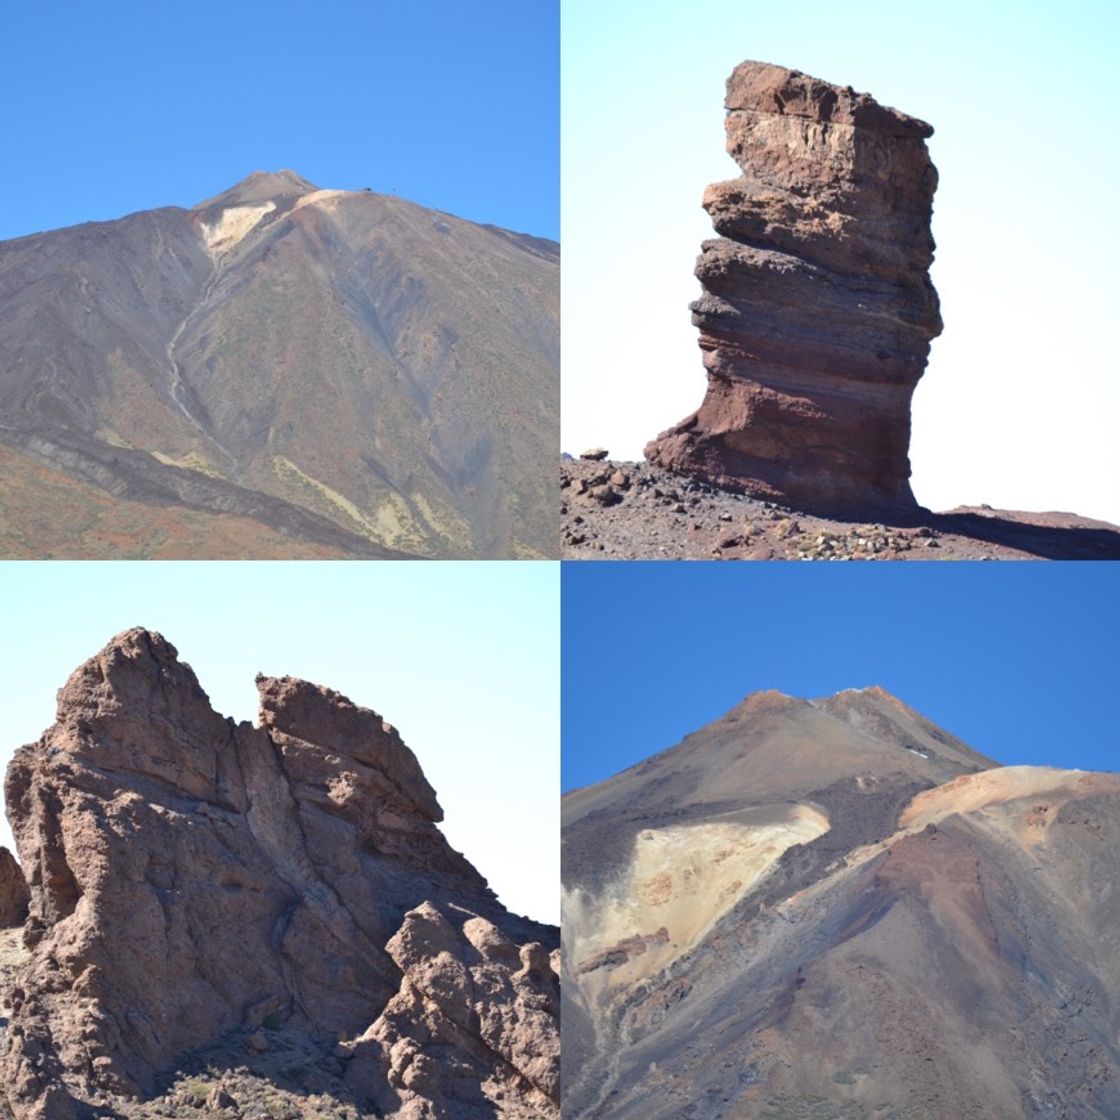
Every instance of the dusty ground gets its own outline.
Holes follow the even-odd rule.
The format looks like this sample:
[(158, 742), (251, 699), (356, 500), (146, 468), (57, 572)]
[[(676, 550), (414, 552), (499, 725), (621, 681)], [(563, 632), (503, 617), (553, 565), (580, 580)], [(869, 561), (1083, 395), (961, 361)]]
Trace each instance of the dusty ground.
[(980, 507), (961, 507), (947, 513), (920, 512), (912, 525), (843, 521), (795, 511), (660, 470), (648, 464), (606, 460), (564, 459), (561, 465), (562, 554), (564, 559), (644, 559), (865, 560), (1120, 559), (1120, 527), (1066, 513), (1028, 513)]
[(330, 1043), (316, 1043), (300, 1032), (265, 1028), (255, 1032), (240, 1032), (226, 1039), (222, 1045), (202, 1053), (176, 1073), (162, 1095), (148, 1102), (120, 1102), (117, 1115), (133, 1120), (153, 1120), (157, 1117), (237, 1117), (241, 1120), (356, 1120), (371, 1114), (358, 1108), (340, 1079), (344, 1064), (332, 1055)]

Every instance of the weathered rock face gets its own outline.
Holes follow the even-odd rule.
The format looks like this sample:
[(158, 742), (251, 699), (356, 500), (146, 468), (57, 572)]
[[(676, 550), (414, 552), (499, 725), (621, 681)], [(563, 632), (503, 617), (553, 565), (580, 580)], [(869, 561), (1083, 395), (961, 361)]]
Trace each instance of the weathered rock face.
[(22, 925), (27, 916), (29, 901), (29, 892), (20, 866), (8, 848), (0, 847), (0, 928), (7, 928)]
[[(539, 942), (519, 946), (488, 920), (452, 909), (447, 917), (429, 902), (410, 912), (387, 948), (403, 975), (400, 989), (377, 1020), (354, 1045), (348, 1073), (352, 1085), (381, 1087), (374, 1100), (389, 1115), (403, 1098), (414, 1116), (500, 1115), (511, 1120), (553, 1115), (560, 1096), (560, 1041), (556, 1026), (559, 1015), (559, 949), (550, 952)], [(523, 1076), (514, 1089), (489, 1086), (496, 1057)], [(432, 1049), (453, 1052), (459, 1085), (451, 1085)]]
[[(59, 694), (58, 720), (39, 742), (17, 751), (5, 781), (8, 810), (30, 888), (30, 914), (24, 931), (32, 956), (16, 995), (3, 1077), (15, 1117), (77, 1118), (92, 1104), (152, 1094), (181, 1055), (227, 1036), (235, 1040), (268, 1020), (339, 1042), (354, 1096), (386, 1116), (488, 1116), (486, 1101), (507, 1098), (527, 1116), (557, 1116), (557, 975), (539, 964), (556, 945), (558, 931), (506, 913), (475, 869), (448, 845), (436, 825), (442, 812), (412, 753), (382, 718), (328, 690), (295, 679), (258, 678), (261, 726), (237, 725), (213, 712), (192, 671), (160, 635), (136, 629), (121, 635), (74, 673)], [(387, 1016), (401, 1023), (446, 1021), (450, 1046), (472, 1058), (455, 1062), (435, 1029), (397, 1027), (405, 1045), (384, 1024)], [(410, 934), (419, 916), (442, 931), (438, 947)]]
[(646, 456), (656, 464), (801, 508), (841, 512), (907, 509), (915, 504), (909, 485), (910, 400), (927, 360), (930, 342), (941, 330), (937, 296), (928, 276), (934, 248), (929, 224), (937, 174), (924, 143), (933, 128), (856, 92), (777, 66), (744, 61), (727, 83), (727, 149), (744, 173), (737, 180), (709, 185), (703, 202), (721, 238), (705, 242), (696, 270), (705, 292), (692, 308), (708, 373), (707, 394), (699, 410), (646, 447)]

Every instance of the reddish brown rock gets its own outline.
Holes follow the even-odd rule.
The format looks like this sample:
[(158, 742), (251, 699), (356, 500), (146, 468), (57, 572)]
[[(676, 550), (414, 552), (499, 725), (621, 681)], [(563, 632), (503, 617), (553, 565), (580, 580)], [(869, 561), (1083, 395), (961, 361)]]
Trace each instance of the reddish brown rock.
[[(558, 967), (540, 942), (518, 946), (488, 920), (451, 909), (446, 915), (427, 902), (411, 912), (387, 948), (402, 972), (401, 988), (378, 1019), (354, 1045), (349, 1074), (361, 1084), (383, 1087), (377, 1103), (390, 1114), (402, 1106), (418, 1117), (466, 1115), (465, 1109), (477, 1109), (479, 1116), (498, 1115), (513, 1120), (552, 1115), (560, 1094), (560, 1040), (554, 1029), (559, 1013)], [(434, 1047), (452, 1051), (457, 1069), (470, 1072), (471, 1091), (455, 1100), (430, 1053)], [(497, 1099), (484, 1090), (496, 1056), (501, 1060), (508, 1086)]]
[(938, 176), (924, 144), (933, 128), (856, 92), (781, 67), (745, 61), (732, 74), (727, 85), (727, 149), (743, 171), (741, 178), (709, 186), (703, 200), (720, 238), (705, 243), (696, 270), (705, 292), (692, 306), (709, 381), (701, 409), (646, 447), (650, 462), (760, 497), (807, 509), (832, 512), (901, 511), (915, 506), (909, 483), (910, 400), (927, 361), (930, 340), (942, 330), (937, 297), (927, 273), (934, 253), (929, 220)]
[[(557, 1016), (541, 1015), (526, 1028), (522, 955), (544, 952), (556, 945), (556, 930), (508, 914), (465, 858), (450, 848), (437, 826), (442, 811), (414, 755), (381, 717), (326, 689), (290, 678), (258, 678), (261, 725), (235, 724), (214, 712), (192, 671), (161, 636), (138, 629), (125, 632), (74, 673), (59, 694), (58, 719), (39, 742), (17, 751), (5, 781), (8, 810), (30, 888), (30, 913), (24, 934), (32, 955), (16, 999), (1, 1072), (15, 1119), (68, 1120), (121, 1099), (149, 1097), (186, 1054), (228, 1037), (242, 1056), (265, 1025), (335, 1042), (365, 1039), (346, 1080), (358, 1101), (386, 1116), (443, 1116), (459, 1099), (531, 1100), (544, 1116), (559, 1115), (536, 1060), (557, 1044)], [(428, 1075), (405, 1093), (388, 1090), (384, 1074), (399, 1062), (373, 1028), (395, 1005), (415, 966), (398, 948), (418, 909), (460, 930), (479, 922), (510, 948), (469, 991), (473, 1017), (447, 1012), (474, 1061), (467, 1073), (423, 1032), (414, 1041)], [(473, 974), (479, 954), (466, 934), (453, 944), (462, 957), (438, 966)], [(445, 990), (433, 985), (424, 1012), (436, 1016)]]
[(22, 871), (18, 862), (7, 848), (0, 847), (0, 928), (9, 928), (22, 925), (27, 916), (29, 901), (29, 891)]

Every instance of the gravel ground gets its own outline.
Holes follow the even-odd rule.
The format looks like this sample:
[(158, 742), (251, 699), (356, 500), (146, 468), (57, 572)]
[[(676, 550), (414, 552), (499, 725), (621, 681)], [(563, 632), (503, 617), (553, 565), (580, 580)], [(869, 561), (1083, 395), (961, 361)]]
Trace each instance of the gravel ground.
[(562, 555), (566, 559), (885, 560), (1120, 559), (1120, 527), (1064, 513), (1033, 514), (966, 506), (940, 515), (921, 510), (913, 523), (904, 525), (837, 520), (788, 509), (640, 463), (581, 458), (561, 460)]

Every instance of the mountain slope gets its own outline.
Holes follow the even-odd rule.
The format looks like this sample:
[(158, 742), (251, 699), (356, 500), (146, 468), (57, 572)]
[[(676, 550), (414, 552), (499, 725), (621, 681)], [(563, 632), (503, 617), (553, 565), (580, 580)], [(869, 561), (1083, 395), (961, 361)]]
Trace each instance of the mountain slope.
[(1107, 1117), (1120, 1111), (1118, 1024), (1117, 841), (1120, 837), (1120, 777), (1038, 767), (998, 767), (878, 688), (810, 701), (761, 692), (671, 749), (601, 784), (571, 793), (564, 799), (564, 1114), (576, 1117), (816, 1118)]
[[(394, 198), (365, 192), (323, 191), (292, 173), (257, 174), (190, 211), (165, 208), (0, 244), (0, 441), (42, 465), (131, 502), (250, 518), (294, 540), (355, 556), (531, 556), (557, 553), (548, 461), (555, 455), (559, 386), (558, 248), (550, 242), (477, 225)], [(5, 519), (22, 532), (36, 510), (4, 507)], [(120, 553), (141, 555), (147, 542), (139, 539)]]

